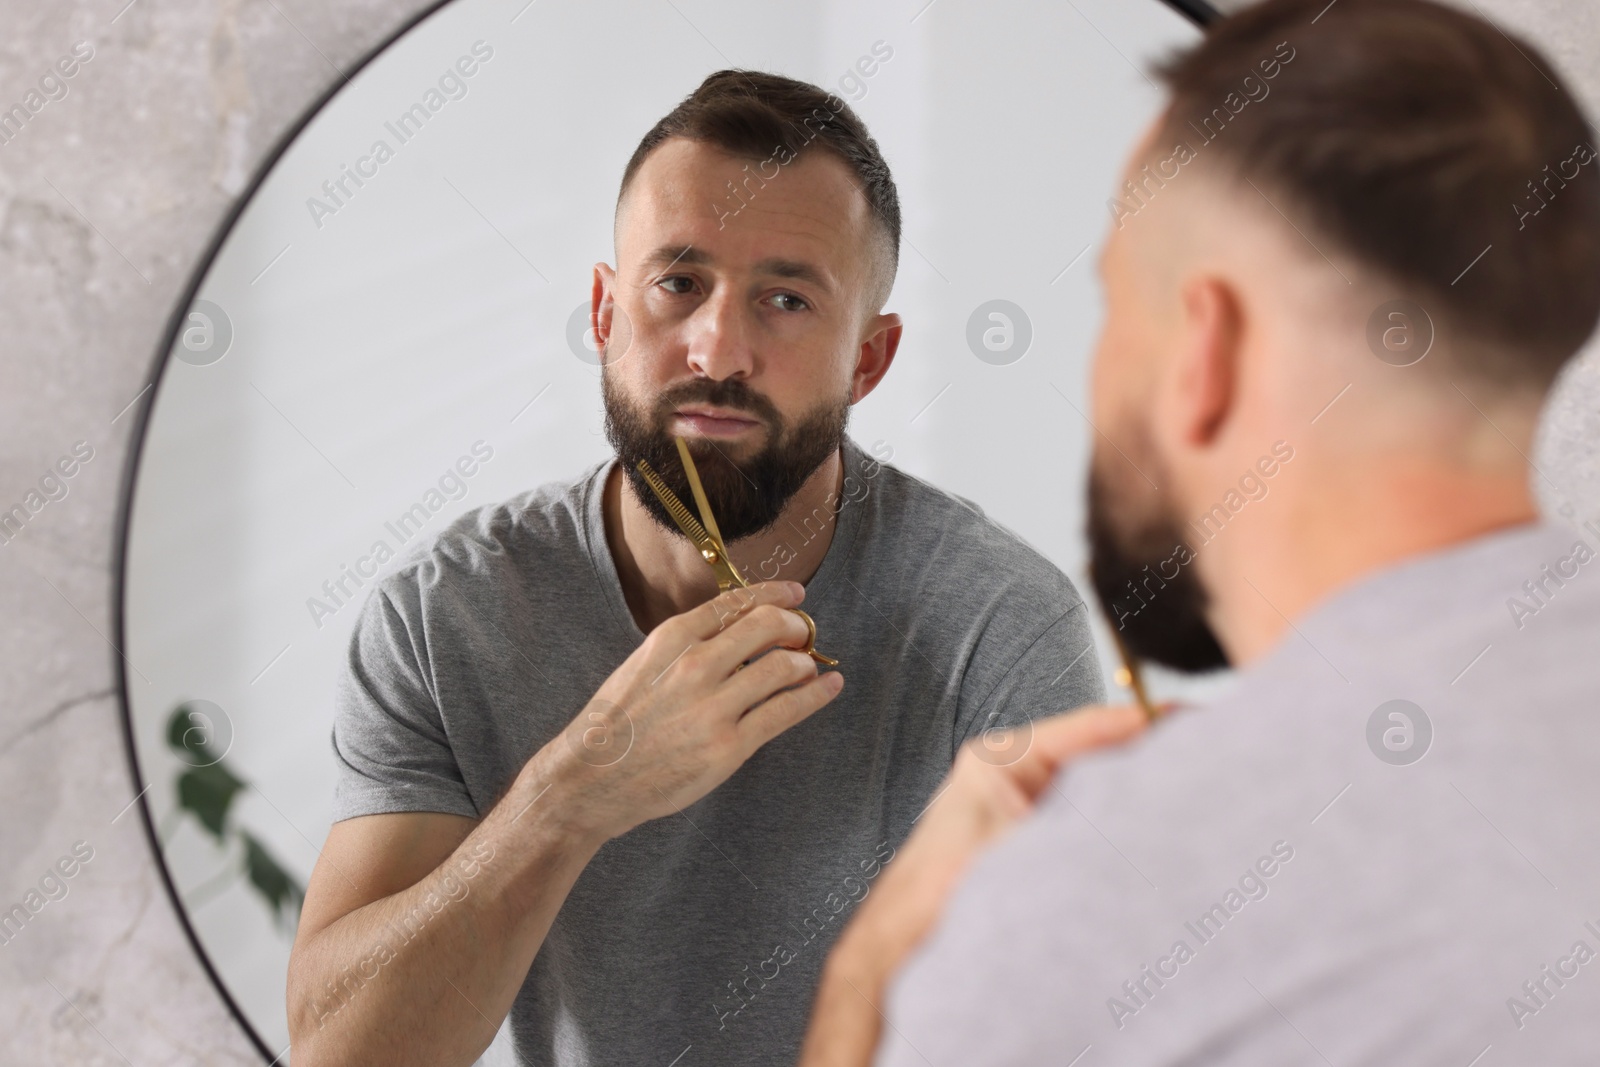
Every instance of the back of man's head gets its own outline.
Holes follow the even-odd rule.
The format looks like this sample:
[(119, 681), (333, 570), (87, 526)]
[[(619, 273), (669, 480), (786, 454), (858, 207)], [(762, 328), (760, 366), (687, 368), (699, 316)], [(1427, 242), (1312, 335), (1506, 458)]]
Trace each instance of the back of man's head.
[[(1319, 243), (1323, 238), (1361, 263), (1373, 276), (1421, 304), (1460, 341), (1453, 354), (1460, 372), (1510, 383), (1547, 385), (1593, 330), (1600, 315), (1600, 169), (1591, 132), (1572, 96), (1532, 45), (1513, 40), (1485, 21), (1426, 0), (1270, 0), (1219, 23), (1200, 46), (1171, 60), (1158, 71), (1173, 97), (1157, 145), (1210, 136), (1202, 151), (1256, 185)], [(1279, 64), (1279, 45), (1287, 43), (1290, 64)], [(1264, 59), (1282, 70), (1269, 82)], [(1233, 105), (1269, 93), (1234, 114)]]
[[(1095, 425), (1117, 448), (1096, 448), (1090, 482), (1091, 575), (1134, 652), (1185, 670), (1242, 662), (1270, 645), (1289, 619), (1341, 585), (1388, 563), (1535, 517), (1526, 459), (1543, 396), (1600, 319), (1600, 162), (1578, 105), (1537, 51), (1471, 15), (1424, 0), (1269, 0), (1216, 24), (1199, 44), (1158, 68), (1172, 99), (1126, 170), (1102, 264), (1109, 306), (1094, 370)], [(1153, 567), (1165, 581), (1153, 603), (1139, 594)]]

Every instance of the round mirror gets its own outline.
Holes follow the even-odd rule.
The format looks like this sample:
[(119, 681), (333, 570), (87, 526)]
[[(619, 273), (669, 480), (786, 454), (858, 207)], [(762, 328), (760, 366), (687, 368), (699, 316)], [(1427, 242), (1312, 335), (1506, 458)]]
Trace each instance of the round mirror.
[(1100, 319), (1095, 263), (1119, 166), (1162, 98), (1144, 72), (1151, 61), (1196, 39), (1204, 4), (1081, 0), (1065, 4), (923, 0), (865, 5), (823, 0), (760, 6), (731, 0), (557, 4), (522, 0), (460, 0), (439, 6), (394, 38), (324, 100), (271, 158), (199, 269), (161, 354), (126, 495), (120, 618), (128, 736), (148, 828), (197, 951), (267, 1060), (286, 1062), (285, 973), (304, 888), (330, 824), (336, 770), (330, 740), (333, 683), (363, 599), (398, 557), (465, 511), (577, 473), (608, 457), (588, 307), (592, 265), (613, 260), (611, 225), (621, 171), (642, 135), (711, 71), (735, 66), (783, 73), (831, 90), (861, 115), (893, 168), (905, 216), (899, 273), (888, 306), (906, 322), (899, 358), (881, 386), (852, 411), (849, 434), (901, 469), (977, 503), (1087, 589), (1081, 498), (1092, 429), (1085, 417), (1086, 366)]

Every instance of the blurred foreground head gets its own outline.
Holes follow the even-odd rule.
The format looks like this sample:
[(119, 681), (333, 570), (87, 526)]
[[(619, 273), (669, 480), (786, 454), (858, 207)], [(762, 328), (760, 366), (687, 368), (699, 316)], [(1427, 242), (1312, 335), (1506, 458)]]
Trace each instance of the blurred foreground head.
[(1534, 47), (1475, 17), (1422, 0), (1270, 0), (1215, 25), (1202, 43), (1159, 68), (1171, 102), (1137, 149), (1110, 204), (1111, 230), (1100, 260), (1108, 311), (1095, 359), (1093, 401), (1099, 440), (1090, 477), (1091, 574), (1113, 625), (1136, 654), (1181, 670), (1204, 670), (1252, 659), (1320, 596), (1382, 563), (1534, 516), (1526, 458), (1544, 395), (1600, 319), (1600, 166), (1593, 134), (1554, 68)]

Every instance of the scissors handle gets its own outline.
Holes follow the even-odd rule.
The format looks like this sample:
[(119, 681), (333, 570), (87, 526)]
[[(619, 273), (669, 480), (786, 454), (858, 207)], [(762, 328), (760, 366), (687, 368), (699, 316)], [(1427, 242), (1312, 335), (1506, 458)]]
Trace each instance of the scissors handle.
[[(806, 624), (808, 631), (807, 644), (801, 650), (817, 662), (829, 666), (837, 666), (839, 661), (821, 653), (814, 646), (817, 631), (814, 620), (808, 613), (798, 608), (790, 608), (789, 610), (800, 616)], [(729, 568), (734, 580), (719, 581), (719, 591), (725, 592), (737, 585), (742, 588), (750, 588), (749, 584), (731, 564)], [(702, 550), (702, 554), (715, 568), (717, 564), (717, 553), (715, 548), (708, 547)]]
[(810, 615), (800, 608), (789, 609), (800, 616), (805, 622), (808, 628), (808, 639), (805, 648), (801, 650), (808, 654), (812, 659), (819, 663), (830, 666), (837, 666), (840, 661), (820, 653), (814, 646), (816, 634), (816, 627), (814, 621)]

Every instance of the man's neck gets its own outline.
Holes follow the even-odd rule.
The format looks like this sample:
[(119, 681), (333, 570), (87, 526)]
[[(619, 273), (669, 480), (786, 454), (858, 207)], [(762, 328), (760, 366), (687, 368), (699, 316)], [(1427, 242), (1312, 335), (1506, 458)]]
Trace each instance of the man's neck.
[[(612, 464), (604, 486), (602, 509), (606, 537), (630, 612), (641, 631), (647, 633), (664, 620), (706, 602), (718, 593), (714, 573), (695, 547), (676, 530), (663, 529), (646, 510), (619, 464)], [(729, 555), (741, 574), (751, 583), (780, 579), (807, 583), (819, 569), (833, 539), (844, 465), (837, 449), (813, 473), (784, 508), (776, 524), (764, 532), (727, 544)], [(692, 500), (684, 501), (693, 513), (696, 509)]]
[(1499, 476), (1417, 467), (1343, 478), (1324, 472), (1296, 471), (1319, 481), (1314, 491), (1250, 504), (1257, 514), (1242, 513), (1209, 542), (1198, 545), (1197, 560), (1210, 603), (1209, 619), (1233, 665), (1243, 667), (1275, 646), (1301, 616), (1339, 589), (1385, 567), (1539, 518), (1524, 469), (1507, 469)]

